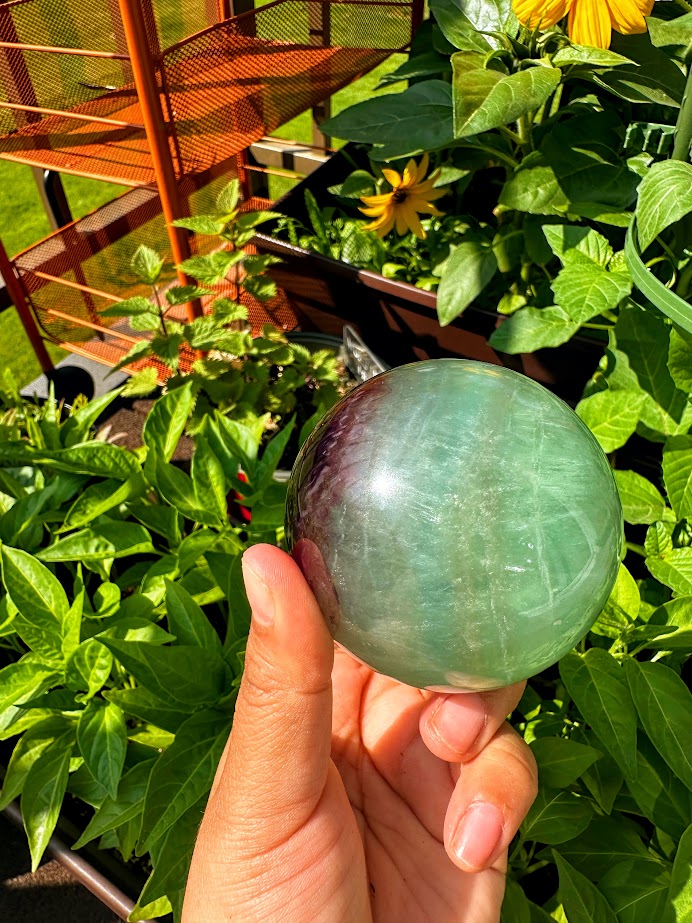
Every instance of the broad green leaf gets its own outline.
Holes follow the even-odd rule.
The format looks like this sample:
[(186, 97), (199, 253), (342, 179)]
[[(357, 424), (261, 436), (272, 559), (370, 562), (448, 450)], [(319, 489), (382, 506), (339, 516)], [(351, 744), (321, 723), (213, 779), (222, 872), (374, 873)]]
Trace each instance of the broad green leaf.
[(504, 898), (501, 911), (500, 923), (531, 923), (531, 912), (528, 900), (519, 884), (511, 879), (507, 879)]
[(99, 397), (94, 398), (77, 410), (72, 412), (61, 428), (61, 442), (67, 448), (84, 441), (89, 438), (91, 430), (101, 415), (120, 394), (122, 389), (116, 388)]
[(453, 76), (454, 128), (455, 138), (464, 138), (510, 124), (526, 114), (539, 108), (555, 90), (561, 79), (561, 72), (556, 68), (536, 66), (507, 75), (499, 71), (485, 69), (483, 56), (472, 52), (459, 51), (452, 56)]
[(474, 0), (431, 0), (430, 8), (445, 38), (456, 48), (486, 53), (497, 44), (495, 38), (481, 34), (485, 32), (502, 32), (512, 10), (506, 0), (491, 0), (487, 2), (479, 3)]
[(625, 670), (634, 702), (642, 725), (656, 748), (680, 780), (692, 790), (692, 752), (689, 745), (692, 738), (692, 696), (681, 678), (672, 670), (661, 663), (641, 663), (629, 657), (625, 662)]
[(668, 227), (676, 223), (692, 211), (692, 164), (678, 160), (665, 160), (652, 165), (639, 187), (639, 194), (637, 210), (637, 224), (640, 249), (642, 254), (659, 234)]
[(188, 383), (167, 393), (155, 403), (148, 415), (143, 429), (142, 436), (145, 444), (150, 451), (155, 451), (158, 456), (166, 462), (170, 461), (185, 427), (193, 406), (192, 383)]
[(375, 157), (397, 158), (424, 151), (430, 151), (447, 146), (454, 141), (452, 94), (450, 84), (440, 80), (425, 80), (400, 93), (372, 98), (351, 106), (322, 124), (322, 128), (330, 135), (348, 140), (377, 145), (383, 149), (372, 151)]
[(617, 919), (605, 898), (592, 882), (567, 862), (555, 849), (553, 854), (559, 873), (559, 887), (558, 894), (570, 923), (617, 923)]
[(675, 548), (662, 557), (646, 557), (646, 565), (651, 573), (658, 581), (671, 588), (675, 594), (682, 596), (692, 595), (692, 547)]
[(158, 371), (155, 366), (148, 366), (136, 372), (130, 376), (124, 386), (122, 392), (124, 397), (141, 397), (149, 395), (157, 387), (158, 381)]
[(692, 436), (676, 436), (667, 441), (664, 449), (663, 462), (663, 475), (668, 497), (678, 520), (685, 518), (692, 520)]
[(131, 260), (131, 267), (143, 283), (150, 285), (154, 285), (158, 280), (164, 265), (164, 260), (160, 258), (158, 253), (146, 245), (142, 244), (137, 249)]
[(511, 354), (530, 352), (543, 348), (558, 346), (570, 339), (580, 326), (568, 316), (560, 307), (553, 306), (545, 308), (526, 307), (517, 311), (497, 328), (489, 339), (489, 343), (494, 349)]
[(58, 541), (39, 552), (41, 560), (51, 562), (78, 561), (94, 561), (114, 559), (140, 554), (150, 553), (154, 551), (150, 535), (144, 527), (136, 523), (117, 521), (107, 521), (103, 519), (92, 528), (82, 529)]
[(635, 432), (645, 397), (641, 392), (603, 390), (595, 393), (581, 400), (577, 406), (576, 412), (595, 436), (604, 452), (609, 453), (623, 446)]
[(192, 532), (183, 539), (176, 552), (181, 573), (186, 573), (196, 564), (200, 557), (212, 549), (220, 540), (219, 533), (206, 528), (202, 528)]
[(561, 261), (565, 265), (571, 264), (582, 265), (581, 256), (586, 256), (592, 261), (605, 268), (613, 257), (613, 248), (604, 236), (586, 226), (561, 224), (551, 225), (546, 224), (541, 229), (552, 251)]
[(32, 649), (51, 657), (61, 653), (65, 624), (70, 607), (64, 589), (56, 577), (41, 563), (28, 553), (2, 545), (3, 580), (5, 587), (18, 611), (15, 621), (15, 627)]
[(287, 446), (295, 427), (295, 418), (292, 419), (272, 438), (264, 450), (258, 465), (256, 474), (253, 479), (253, 490), (260, 491), (266, 488), (270, 483)]
[(230, 689), (228, 671), (222, 659), (206, 650), (191, 645), (160, 646), (146, 642), (124, 641), (103, 638), (102, 642), (125, 668), (153, 695), (165, 701), (169, 700), (190, 710), (197, 706), (214, 703)]
[[(651, 633), (647, 637), (646, 646), (653, 650), (684, 650), (692, 652), (692, 595), (688, 596), (680, 596), (671, 600), (655, 610), (646, 628)], [(656, 628), (661, 629), (657, 635)]]
[(530, 746), (538, 766), (540, 784), (548, 788), (563, 789), (568, 787), (581, 776), (583, 772), (601, 756), (600, 752), (592, 748), (568, 739), (545, 737), (534, 740)]
[(61, 716), (54, 716), (42, 720), (26, 731), (19, 739), (12, 753), (3, 782), (0, 798), (0, 810), (2, 810), (21, 794), (29, 770), (43, 752), (57, 740), (61, 739), (70, 732), (74, 735), (73, 727), (70, 722)]
[(36, 871), (56, 825), (67, 785), (70, 760), (73, 747), (73, 734), (71, 729), (45, 750), (29, 769), (22, 792), (20, 805), (31, 854), (32, 873)]
[(84, 694), (80, 698), (86, 700), (93, 697), (102, 687), (108, 678), (112, 667), (112, 655), (96, 638), (89, 638), (81, 643), (74, 651), (67, 664), (66, 681), (69, 688)]
[(201, 608), (181, 585), (166, 580), (166, 605), (169, 629), (176, 637), (178, 644), (194, 645), (214, 653), (221, 653), (221, 643), (219, 637)]
[(194, 486), (196, 500), (200, 507), (208, 511), (217, 518), (220, 523), (225, 523), (228, 515), (228, 508), (226, 480), (222, 465), (204, 436), (200, 433), (196, 439), (195, 452), (192, 459), (191, 470), (192, 481)]
[[(665, 507), (665, 501), (654, 485), (644, 477), (633, 471), (623, 470), (614, 472), (623, 509), (623, 515), (626, 522), (634, 524), (651, 524), (663, 518)], [(629, 393), (627, 392), (612, 392), (616, 393)]]
[(592, 78), (596, 83), (606, 87), (618, 96), (636, 103), (654, 102), (664, 106), (679, 107), (685, 88), (684, 74), (669, 54), (653, 46), (647, 33), (623, 36), (615, 32), (611, 44), (611, 50), (625, 55), (633, 61), (635, 65), (619, 67), (595, 73)]
[(200, 256), (193, 256), (183, 262), (180, 267), (183, 271), (198, 281), (211, 285), (215, 285), (223, 280), (232, 266), (240, 262), (244, 256), (244, 252), (240, 250), (234, 252), (226, 250), (218, 250), (209, 254)]
[(151, 313), (154, 309), (154, 305), (151, 300), (143, 296), (134, 296), (134, 297), (120, 301), (100, 311), (100, 316), (107, 317), (135, 317), (139, 315)]
[(158, 759), (152, 771), (147, 791), (140, 834), (139, 854), (143, 854), (181, 818), (210, 788), (228, 736), (230, 717), (229, 713), (206, 709), (190, 717), (177, 731), (174, 742)]
[(572, 44), (561, 48), (552, 58), (552, 64), (556, 67), (569, 67), (581, 65), (590, 65), (594, 67), (615, 67), (633, 63), (630, 59), (606, 49), (576, 44)]
[(647, 530), (644, 546), (645, 552), (647, 557), (663, 557), (673, 548), (672, 541), (672, 524), (661, 521), (657, 521), (651, 525)]
[(566, 655), (560, 663), (560, 675), (571, 697), (600, 740), (619, 765), (626, 777), (631, 776), (636, 763), (637, 737), (637, 715), (624, 675), (617, 661), (607, 651), (593, 647), (583, 655), (572, 652)]
[(162, 496), (182, 515), (196, 522), (218, 527), (219, 523), (217, 516), (203, 508), (197, 503), (196, 496), (192, 480), (186, 473), (174, 465), (156, 460), (155, 474), (156, 484)]
[(692, 393), (692, 335), (681, 328), (672, 327), (670, 333), (670, 343), (668, 357), (668, 368), (677, 388), (688, 394)]
[(126, 480), (140, 472), (141, 467), (135, 456), (125, 449), (112, 444), (96, 441), (73, 445), (69, 448), (50, 453), (38, 452), (35, 459), (59, 471)]
[(689, 46), (692, 42), (692, 12), (676, 17), (668, 21), (651, 16), (647, 18), (647, 25), (652, 44), (657, 47), (676, 46)]
[(577, 837), (561, 845), (560, 854), (581, 873), (594, 881), (599, 881), (605, 873), (617, 863), (635, 859), (650, 859), (650, 854), (642, 839), (640, 831), (633, 822), (617, 813), (610, 817), (595, 816), (585, 831)]
[(627, 786), (641, 813), (657, 826), (673, 837), (679, 839), (687, 825), (692, 814), (692, 795), (689, 790), (676, 776), (645, 734), (640, 732), (636, 758), (637, 776), (636, 781), (628, 777)]
[(670, 873), (664, 865), (650, 856), (646, 858), (642, 856), (620, 862), (611, 866), (599, 881), (599, 889), (605, 896), (621, 923), (651, 923), (664, 920), (670, 882)]
[(620, 310), (615, 332), (618, 350), (617, 357), (618, 365), (626, 362), (638, 385), (649, 397), (642, 407), (641, 422), (649, 429), (664, 436), (680, 434), (686, 432), (692, 422), (692, 408), (685, 393), (677, 389), (668, 369), (666, 361), (669, 347), (670, 329), (660, 313), (632, 307)]
[(189, 716), (189, 710), (164, 699), (158, 698), (141, 687), (107, 690), (104, 694), (105, 698), (119, 706), (125, 714), (132, 716), (170, 732), (175, 733), (179, 727)]
[(61, 532), (82, 527), (91, 523), (98, 517), (123, 503), (144, 489), (145, 485), (141, 477), (136, 475), (124, 482), (114, 479), (107, 479), (88, 486), (77, 498), (66, 514), (63, 524), (56, 532)]
[(133, 516), (147, 528), (150, 532), (154, 532), (164, 537), (171, 547), (177, 546), (181, 541), (178, 513), (176, 509), (159, 502), (148, 504), (131, 502), (127, 506)]
[(440, 324), (444, 327), (462, 313), (480, 294), (497, 272), (497, 261), (492, 248), (479, 241), (466, 240), (462, 242), (454, 251), (447, 262), (446, 269), (438, 290), (437, 309)]
[(525, 839), (555, 845), (563, 843), (577, 836), (586, 829), (593, 815), (593, 810), (588, 799), (578, 797), (573, 792), (541, 788), (522, 825), (522, 833)]
[(515, 172), (509, 176), (501, 192), (499, 202), (506, 208), (537, 215), (565, 215), (570, 200), (561, 187), (553, 167), (542, 153), (534, 152), (525, 158)]
[(73, 847), (79, 849), (92, 840), (118, 827), (139, 816), (142, 811), (149, 778), (155, 759), (149, 759), (138, 763), (124, 774), (118, 787), (117, 798), (106, 797)]
[(692, 825), (686, 830), (681, 839), (676, 852), (668, 894), (669, 912), (670, 919), (678, 923), (690, 923), (692, 919), (692, 876), (690, 872), (692, 865)]
[(167, 895), (170, 899), (178, 891), (185, 886), (194, 847), (203, 814), (206, 798), (204, 795), (200, 800), (191, 806), (164, 835), (156, 845), (154, 869), (147, 881), (139, 900), (149, 902)]
[(127, 731), (123, 714), (120, 708), (111, 702), (92, 699), (80, 716), (77, 732), (77, 741), (80, 752), (90, 773), (104, 788), (110, 797), (115, 799), (124, 763), (127, 743)]
[[(593, 797), (605, 814), (610, 814), (615, 800), (622, 787), (624, 779), (623, 775), (617, 764), (609, 754), (604, 751), (599, 759), (583, 773), (582, 780)], [(582, 731), (579, 735), (579, 740), (595, 747), (601, 747), (600, 743), (593, 733)]]
[(610, 272), (593, 262), (584, 260), (579, 262), (570, 262), (560, 271), (552, 284), (555, 301), (577, 324), (583, 324), (595, 317), (616, 307), (632, 291), (632, 282), (629, 274), (622, 272)]
[[(138, 901), (134, 908), (129, 914), (127, 918), (128, 923), (138, 923), (138, 921), (149, 921), (156, 918), (163, 917), (171, 913), (173, 909), (171, 903), (167, 897), (163, 897), (148, 904), (143, 904)], [(180, 915), (175, 916), (176, 921), (180, 920)]]
[(634, 579), (624, 565), (620, 564), (616, 583), (604, 608), (596, 622), (590, 630), (597, 634), (615, 639), (619, 638), (633, 623), (638, 616), (640, 605), (640, 595), (638, 587)]

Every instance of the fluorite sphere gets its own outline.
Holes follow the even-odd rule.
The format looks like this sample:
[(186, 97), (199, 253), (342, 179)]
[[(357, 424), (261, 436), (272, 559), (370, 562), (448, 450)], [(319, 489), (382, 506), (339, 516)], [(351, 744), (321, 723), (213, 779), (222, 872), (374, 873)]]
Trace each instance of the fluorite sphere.
[(305, 444), (292, 471), (287, 507), (287, 536), (294, 555), (313, 590), (337, 642), (373, 669), (417, 687), (463, 691), (494, 689), (524, 679), (553, 664), (586, 634), (606, 602), (617, 577), (623, 530), (621, 506), (610, 466), (591, 432), (564, 402), (536, 383), (513, 371), (479, 362), (450, 359), (415, 363), (389, 371), (359, 386), (326, 415)]

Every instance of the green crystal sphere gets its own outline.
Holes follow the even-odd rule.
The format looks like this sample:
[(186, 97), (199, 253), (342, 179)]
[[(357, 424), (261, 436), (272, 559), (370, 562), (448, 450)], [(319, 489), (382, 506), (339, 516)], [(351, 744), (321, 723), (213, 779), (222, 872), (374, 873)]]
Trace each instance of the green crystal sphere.
[(373, 669), (417, 687), (466, 691), (497, 688), (531, 676), (556, 662), (586, 634), (610, 595), (618, 570), (623, 531), (621, 506), (611, 469), (597, 441), (573, 411), (544, 387), (512, 371), (479, 362), (450, 359), (415, 363), (384, 373), (353, 390), (325, 416), (301, 450), (292, 473), (287, 506), (287, 536), (294, 555), (315, 594), (337, 642)]

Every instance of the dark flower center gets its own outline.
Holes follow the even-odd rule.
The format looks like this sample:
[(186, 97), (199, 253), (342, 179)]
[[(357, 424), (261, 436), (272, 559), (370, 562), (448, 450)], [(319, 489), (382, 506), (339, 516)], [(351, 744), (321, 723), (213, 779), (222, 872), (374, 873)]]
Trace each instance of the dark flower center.
[(393, 193), (392, 199), (393, 203), (398, 205), (404, 202), (408, 196), (407, 190), (399, 189)]

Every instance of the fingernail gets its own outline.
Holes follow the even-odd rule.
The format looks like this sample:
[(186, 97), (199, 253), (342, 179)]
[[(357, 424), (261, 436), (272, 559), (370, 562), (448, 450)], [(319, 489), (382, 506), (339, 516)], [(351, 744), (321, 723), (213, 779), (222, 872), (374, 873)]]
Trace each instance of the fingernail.
[(431, 716), (430, 725), (431, 729), (441, 741), (460, 755), (468, 753), (484, 729), (488, 717), (482, 699), (472, 694), (455, 694), (441, 701)]
[(252, 619), (263, 627), (269, 627), (274, 623), (275, 606), (272, 592), (262, 579), (254, 570), (250, 564), (243, 558), (242, 563), (245, 585), (252, 612)]
[(469, 806), (462, 818), (452, 838), (451, 847), (458, 859), (468, 868), (475, 871), (484, 869), (499, 848), (503, 832), (503, 817), (498, 807), (492, 803), (479, 802)]

